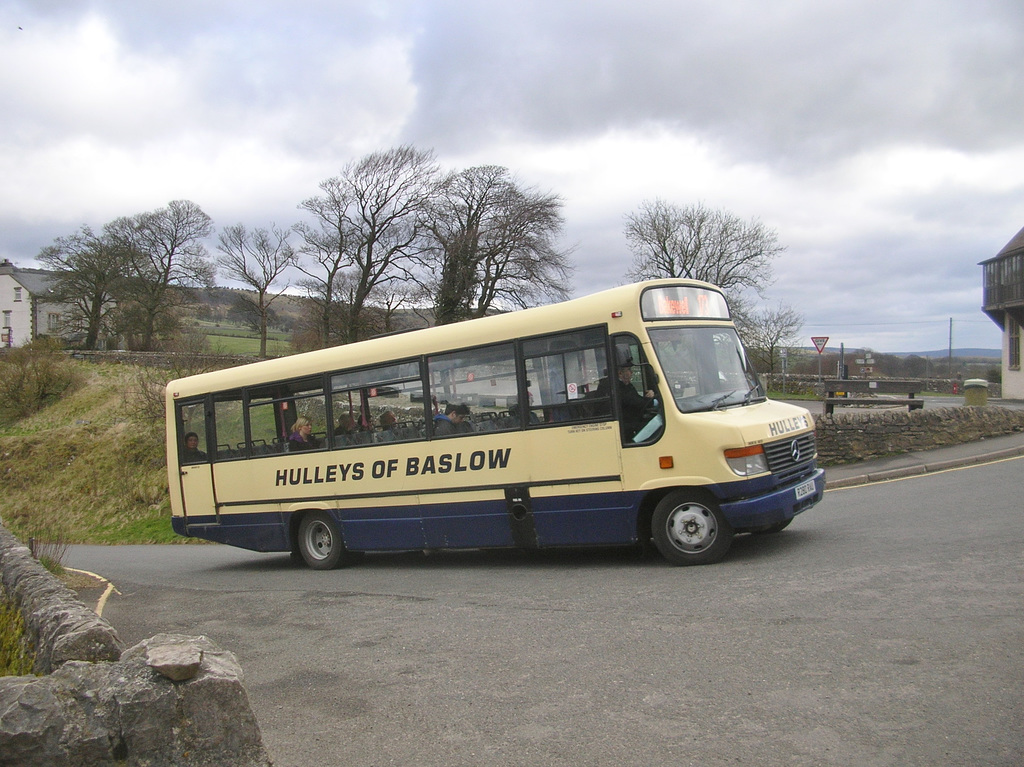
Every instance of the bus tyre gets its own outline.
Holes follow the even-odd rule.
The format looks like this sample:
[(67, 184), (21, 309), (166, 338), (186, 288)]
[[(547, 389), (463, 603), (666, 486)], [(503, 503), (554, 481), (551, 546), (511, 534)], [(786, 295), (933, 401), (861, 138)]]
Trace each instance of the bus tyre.
[(303, 559), (310, 568), (318, 570), (330, 570), (345, 564), (345, 550), (337, 525), (327, 512), (321, 511), (313, 511), (306, 514), (300, 523), (298, 535), (298, 547)]
[(663, 498), (656, 507), (652, 519), (652, 537), (655, 545), (664, 558), (674, 565), (701, 565), (714, 563), (723, 558), (730, 548), (733, 536), (733, 531), (715, 501), (681, 491), (674, 491)]

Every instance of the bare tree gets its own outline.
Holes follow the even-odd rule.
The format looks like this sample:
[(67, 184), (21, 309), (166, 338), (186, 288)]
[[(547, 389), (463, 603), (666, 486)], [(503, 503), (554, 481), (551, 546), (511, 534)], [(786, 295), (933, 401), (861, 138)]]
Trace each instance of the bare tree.
[(36, 259), (55, 273), (50, 288), (52, 300), (68, 307), (63, 319), (66, 330), (83, 334), (82, 348), (95, 349), (101, 334), (110, 330), (110, 322), (117, 304), (115, 299), (127, 265), (124, 251), (118, 247), (109, 236), (98, 236), (87, 226), (82, 226), (79, 231), (66, 237), (60, 237), (40, 252)]
[(446, 324), (485, 315), (495, 307), (524, 307), (547, 300), (565, 299), (569, 294), (568, 281), (572, 271), (567, 251), (561, 250), (554, 244), (564, 224), (560, 197), (520, 187), (506, 168), (497, 166), (478, 166), (449, 174), (440, 184), (432, 202), (426, 227), (426, 245), (420, 259), (424, 271), (419, 280), (433, 301), (435, 323)]
[(713, 210), (700, 203), (681, 208), (661, 200), (644, 201), (637, 212), (626, 216), (625, 236), (633, 253), (633, 262), (626, 275), (631, 281), (663, 277), (679, 277), (703, 280), (716, 285), (728, 292), (740, 292), (749, 288), (761, 296), (772, 281), (772, 262), (785, 248), (778, 244), (776, 232), (767, 228), (759, 220), (745, 221), (727, 211)]
[(257, 319), (260, 338), (260, 357), (266, 357), (267, 345), (268, 318), (271, 304), (283, 293), (287, 285), (275, 294), (271, 289), (289, 266), (295, 264), (295, 253), (288, 242), (289, 232), (280, 230), (273, 226), (269, 229), (257, 228), (250, 233), (242, 223), (223, 229), (219, 236), (218, 250), (222, 253), (217, 262), (224, 275), (238, 280), (246, 285), (256, 293), (255, 301), (244, 295), (241, 299), (249, 304)]
[[(373, 153), (345, 167), (339, 176), (321, 182), (322, 195), (305, 200), (299, 207), (313, 215), (314, 225), (300, 224), (296, 228), (304, 242), (299, 251), (312, 259), (312, 264), (299, 267), (308, 278), (301, 283), (316, 306), (321, 319), (322, 344), (330, 344), (335, 334), (341, 343), (356, 341), (372, 332), (372, 323), (367, 323), (366, 308), (373, 306), (375, 295), (388, 291), (391, 284), (407, 277), (411, 259), (418, 247), (424, 211), (436, 178), (437, 168), (432, 153), (403, 146), (389, 150)], [(337, 303), (342, 311), (342, 326), (336, 329), (333, 325)]]
[(734, 309), (734, 317), (739, 332), (756, 368), (761, 372), (776, 373), (776, 364), (780, 357), (780, 350), (796, 344), (804, 321), (803, 316), (792, 308), (779, 303), (775, 308), (764, 308), (760, 310), (739, 312)]
[(297, 251), (308, 258), (308, 262), (297, 260), (298, 269), (307, 276), (297, 283), (305, 292), (314, 311), (313, 329), (319, 340), (319, 347), (325, 347), (336, 342), (341, 319), (337, 316), (337, 297), (341, 288), (340, 284), (345, 268), (350, 262), (350, 240), (355, 236), (347, 216), (352, 200), (350, 191), (337, 176), (321, 182), (320, 187), (323, 194), (303, 201), (298, 207), (313, 215), (314, 224), (302, 222), (292, 227), (304, 241)]
[(121, 307), (126, 328), (138, 337), (136, 345), (141, 350), (153, 350), (158, 335), (168, 333), (176, 327), (175, 310), (189, 301), (189, 295), (182, 288), (213, 285), (214, 269), (203, 242), (212, 232), (212, 220), (194, 202), (178, 200), (159, 210), (118, 219), (108, 224), (105, 230), (123, 250), (130, 263), (124, 296), (127, 303)]

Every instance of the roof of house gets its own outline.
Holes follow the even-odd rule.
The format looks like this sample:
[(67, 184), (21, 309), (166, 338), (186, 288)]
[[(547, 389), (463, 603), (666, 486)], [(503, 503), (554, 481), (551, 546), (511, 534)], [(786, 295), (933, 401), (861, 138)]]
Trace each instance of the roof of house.
[(1024, 250), (1024, 228), (1022, 228), (1007, 244), (996, 256), (999, 257), (1022, 250)]
[(995, 256), (978, 263), (980, 266), (1020, 252), (1024, 252), (1024, 227), (999, 251), (999, 253)]
[(10, 268), (3, 271), (8, 274), (31, 294), (38, 297), (48, 292), (52, 281), (52, 273), (46, 270), (16, 267), (7, 260), (1, 265)]

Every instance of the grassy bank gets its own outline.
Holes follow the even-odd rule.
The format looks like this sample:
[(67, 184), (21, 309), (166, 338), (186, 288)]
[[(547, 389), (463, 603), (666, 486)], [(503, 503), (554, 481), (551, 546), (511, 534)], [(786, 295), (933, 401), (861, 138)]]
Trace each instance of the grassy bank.
[(127, 365), (100, 365), (78, 362), (83, 384), (74, 392), (37, 414), (20, 420), (0, 430), (0, 517), (7, 528), (23, 542), (31, 538), (47, 544), (72, 543), (114, 544), (182, 541), (171, 532), (162, 424), (140, 419), (132, 411), (133, 392), (139, 388), (137, 370)]

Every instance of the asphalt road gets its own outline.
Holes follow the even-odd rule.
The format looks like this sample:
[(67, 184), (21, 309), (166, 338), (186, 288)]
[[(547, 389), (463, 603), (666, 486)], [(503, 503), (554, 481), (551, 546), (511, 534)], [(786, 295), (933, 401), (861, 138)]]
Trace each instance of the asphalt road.
[(532, 554), (492, 552), (371, 556), (355, 568), (323, 573), (293, 566), (287, 556), (256, 554), (220, 546), (72, 547), (68, 564), (105, 575), (117, 586), (103, 612), (129, 645), (161, 631), (206, 635), (238, 656), (267, 747), (277, 767), (329, 767), (333, 765), (858, 765), (1020, 765), (1024, 763), (1024, 536), (1020, 487), (1024, 457), (993, 464), (835, 491), (778, 536), (738, 538), (724, 563), (702, 568), (676, 568), (617, 549)]

